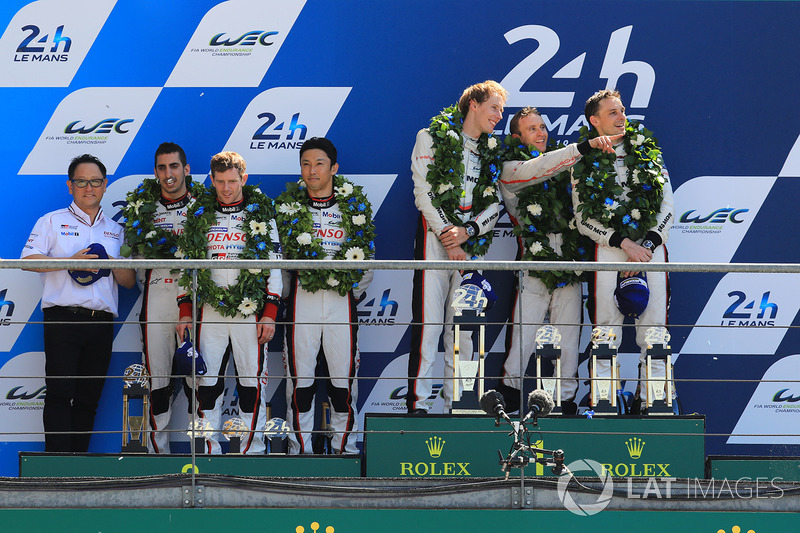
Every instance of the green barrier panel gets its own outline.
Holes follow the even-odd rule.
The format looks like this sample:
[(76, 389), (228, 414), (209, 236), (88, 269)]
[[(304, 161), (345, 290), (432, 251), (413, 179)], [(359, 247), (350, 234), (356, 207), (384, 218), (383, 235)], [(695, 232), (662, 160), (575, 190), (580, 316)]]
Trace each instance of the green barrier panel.
[(0, 518), (6, 531), (57, 531), (61, 533), (95, 532), (112, 533), (145, 530), (149, 533), (195, 533), (199, 531), (228, 531), (233, 527), (245, 527), (259, 532), (264, 531), (284, 533), (406, 533), (410, 531), (436, 532), (477, 531), (532, 531), (543, 532), (588, 531), (595, 533), (614, 533), (637, 529), (660, 529), (685, 533), (734, 533), (792, 531), (797, 525), (796, 513), (695, 512), (690, 513), (639, 511), (634, 512), (604, 511), (589, 517), (574, 515), (567, 511), (475, 510), (353, 510), (331, 509), (320, 510), (294, 509), (120, 509), (95, 510), (0, 510)]
[[(546, 449), (562, 449), (565, 453), (565, 465), (580, 459), (591, 459), (601, 464), (614, 477), (673, 477), (704, 478), (704, 416), (640, 417), (595, 417), (590, 419), (579, 417), (556, 417), (540, 419), (536, 428), (528, 424), (531, 433), (531, 445)], [(498, 449), (505, 456), (512, 446), (511, 427), (504, 421), (497, 427), (491, 417), (444, 416), (408, 417), (392, 415), (367, 415), (365, 423), (365, 464), (367, 477), (494, 477), (502, 475), (499, 463)], [(525, 475), (554, 476), (548, 467), (532, 464), (525, 469)], [(511, 474), (518, 475), (518, 469), (513, 469)]]
[(773, 479), (778, 478), (784, 481), (800, 481), (800, 457), (771, 457), (727, 456), (709, 456), (708, 460), (707, 477), (717, 479), (754, 479), (761, 478)]
[[(127, 455), (105, 454), (69, 455), (34, 453), (20, 453), (20, 477), (123, 477), (185, 473), (190, 473), (192, 468), (191, 455)], [(196, 456), (196, 473), (275, 477), (361, 477), (361, 458), (356, 456), (291, 456), (275, 455), (253, 456), (235, 456), (231, 455), (213, 456)]]

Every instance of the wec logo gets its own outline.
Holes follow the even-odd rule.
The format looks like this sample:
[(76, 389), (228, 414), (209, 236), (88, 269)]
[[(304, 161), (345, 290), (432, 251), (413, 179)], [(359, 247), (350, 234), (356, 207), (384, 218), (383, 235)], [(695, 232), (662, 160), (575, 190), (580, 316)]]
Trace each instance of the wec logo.
[(225, 33), (219, 33), (213, 36), (209, 42), (209, 46), (224, 46), (228, 47), (235, 46), (254, 46), (258, 44), (265, 46), (270, 46), (274, 44), (274, 41), (268, 41), (269, 38), (278, 35), (279, 31), (264, 31), (258, 30), (247, 32), (235, 39), (230, 38), (224, 39)]
[(689, 210), (680, 216), (679, 223), (704, 224), (722, 224), (728, 221), (735, 224), (739, 224), (745, 221), (738, 217), (750, 210), (748, 209), (720, 208), (712, 212), (708, 215), (704, 217), (698, 215), (692, 216), (695, 210)]
[(129, 119), (110, 118), (99, 121), (92, 126), (80, 127), (81, 120), (77, 120), (69, 123), (64, 130), (64, 134), (88, 134), (92, 133), (99, 134), (105, 134), (113, 132), (121, 134), (129, 133), (129, 129), (122, 129), (123, 126), (134, 122), (134, 119)]

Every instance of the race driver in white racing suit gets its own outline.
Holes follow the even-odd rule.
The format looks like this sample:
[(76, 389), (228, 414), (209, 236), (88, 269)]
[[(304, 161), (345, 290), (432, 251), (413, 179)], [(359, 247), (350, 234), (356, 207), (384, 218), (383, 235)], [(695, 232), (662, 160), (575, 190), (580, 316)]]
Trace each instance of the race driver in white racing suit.
[[(577, 241), (582, 240), (575, 227), (570, 194), (570, 178), (568, 170), (592, 147), (601, 147), (603, 139), (597, 138), (548, 151), (548, 132), (538, 109), (526, 107), (515, 114), (510, 123), (512, 138), (500, 181), (504, 204), (513, 224), (518, 227), (518, 259), (564, 261), (581, 260), (580, 250), (587, 251)], [(524, 374), (535, 346), (536, 334), (549, 312), (549, 323), (557, 327), (561, 337), (561, 391), (562, 409), (565, 414), (576, 414), (577, 406), (574, 401), (577, 391), (578, 352), (582, 309), (581, 280), (570, 272), (557, 277), (548, 271), (528, 271), (522, 279), (522, 288), (518, 288), (511, 316), (514, 326), (507, 329), (506, 354), (502, 377), (497, 389), (504, 397), (508, 412), (517, 411), (520, 407), (522, 391), (520, 376)], [(538, 240), (524, 238), (546, 232), (544, 241), (552, 251), (548, 251)], [(530, 222), (521, 227), (521, 220)], [(613, 143), (607, 142), (609, 152)]]
[[(587, 136), (625, 134), (614, 146), (616, 157), (611, 163), (614, 172), (603, 170), (601, 162), (587, 163), (594, 155), (588, 153), (582, 165), (576, 165), (573, 174), (573, 202), (578, 229), (596, 243), (595, 260), (601, 262), (633, 262), (631, 271), (622, 273), (623, 278), (636, 274), (635, 263), (641, 262), (662, 263), (667, 261), (666, 243), (674, 220), (673, 194), (669, 175), (652, 134), (641, 125), (628, 123), (618, 91), (602, 90), (587, 99), (584, 115), (594, 130)], [(645, 362), (647, 346), (645, 335), (649, 327), (666, 325), (669, 302), (668, 276), (666, 272), (647, 271), (646, 278), (650, 299), (645, 309), (636, 319), (636, 342), (640, 349), (639, 386), (631, 408), (631, 413), (640, 414), (639, 407), (646, 398), (644, 383), (646, 372)], [(622, 325), (625, 318), (615, 303), (613, 294), (617, 286), (617, 273), (613, 271), (596, 271), (589, 279), (589, 312), (594, 325), (612, 325), (619, 346), (622, 340)], [(613, 176), (612, 186), (622, 189), (619, 195), (608, 192), (605, 175)], [(598, 205), (598, 200), (612, 205), (610, 211)], [(590, 179), (593, 188), (577, 186), (578, 182), (586, 183)], [(603, 185), (603, 195), (597, 194), (599, 185)]]
[[(147, 179), (135, 190), (128, 194), (128, 204), (123, 212), (126, 219), (126, 241), (136, 256), (148, 259), (176, 259), (178, 236), (182, 234), (188, 208), (193, 200), (192, 190), (203, 187), (192, 183), (184, 150), (176, 143), (164, 142), (155, 151), (154, 172), (156, 179)], [(170, 453), (170, 432), (166, 431), (171, 418), (173, 398), (173, 357), (176, 347), (175, 324), (178, 318), (178, 311), (175, 306), (179, 291), (177, 272), (166, 269), (146, 269), (138, 271), (142, 292), (142, 305), (139, 319), (141, 324), (143, 363), (151, 380), (149, 424), (151, 431), (147, 443), (149, 453)], [(153, 229), (143, 230), (139, 214), (145, 202), (154, 204), (155, 211), (141, 216), (148, 217)], [(189, 397), (191, 389), (186, 385), (185, 391)]]
[[(353, 454), (359, 452), (356, 446), (357, 414), (357, 375), (359, 363), (357, 300), (367, 290), (372, 278), (372, 271), (304, 269), (299, 271), (284, 271), (284, 292), (287, 314), (286, 318), (284, 360), (287, 377), (287, 418), (293, 430), (289, 439), (289, 454), (308, 454), (314, 452), (312, 437), (315, 426), (315, 395), (317, 384), (315, 373), (320, 352), (325, 360), (328, 372), (327, 389), (331, 407), (330, 417), (331, 451), (336, 454)], [(374, 255), (374, 230), (371, 207), (359, 188), (338, 174), (337, 151), (332, 142), (325, 138), (314, 137), (305, 141), (300, 150), (302, 184), (293, 182), (287, 183), (287, 190), (276, 199), (277, 224), (284, 258), (289, 259), (365, 259)]]
[[(282, 286), (281, 270), (271, 269), (267, 278), (260, 270), (211, 269), (198, 272), (198, 299), (202, 304), (197, 330), (197, 346), (207, 365), (207, 372), (200, 381), (198, 416), (207, 419), (214, 433), (206, 439), (207, 453), (221, 454), (219, 438), (221, 412), (228, 347), (233, 355), (237, 376), (239, 415), (245, 422), (250, 434), (239, 445), (243, 454), (262, 454), (266, 448), (262, 435), (266, 421), (265, 401), (261, 396), (260, 378), (266, 375), (266, 358), (264, 346), (274, 336), (276, 314)], [(234, 152), (222, 152), (213, 157), (210, 164), (212, 188), (199, 195), (189, 213), (181, 245), (187, 256), (231, 261), (239, 258), (278, 259), (274, 244), (277, 238), (270, 200), (257, 189), (246, 185), (246, 166), (242, 157)], [(192, 304), (188, 293), (179, 297), (181, 321), (177, 327), (180, 338), (191, 325)], [(187, 272), (181, 278), (181, 286), (191, 287), (191, 274)], [(196, 248), (198, 242), (204, 243), (201, 249)]]
[[(497, 139), (490, 136), (501, 119), (507, 93), (497, 82), (487, 81), (465, 89), (456, 108), (447, 109), (432, 121), (431, 127), (419, 131), (411, 158), (415, 203), (420, 212), (414, 256), (418, 260), (459, 260), (478, 259), (488, 248), (499, 213), (499, 200), (496, 182), (500, 172)], [(459, 287), (462, 279), (458, 271), (436, 270), (419, 270), (414, 272), (412, 303), (412, 328), (408, 370), (407, 411), (413, 415), (425, 415), (432, 405), (432, 370), (444, 326), (444, 410), (449, 413), (453, 398), (453, 310), (451, 306), (454, 291)], [(471, 332), (463, 332), (459, 345), (471, 346)], [(445, 157), (461, 147), (461, 157)], [(437, 161), (437, 150), (441, 154)]]

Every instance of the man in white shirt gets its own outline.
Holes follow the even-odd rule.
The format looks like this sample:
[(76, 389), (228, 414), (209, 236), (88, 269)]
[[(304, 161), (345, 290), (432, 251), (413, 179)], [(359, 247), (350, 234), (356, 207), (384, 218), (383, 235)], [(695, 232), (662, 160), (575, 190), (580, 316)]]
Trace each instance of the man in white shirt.
[[(87, 452), (95, 416), (103, 386), (112, 353), (113, 333), (113, 320), (118, 314), (118, 284), (131, 289), (135, 283), (135, 272), (131, 269), (84, 271), (53, 267), (33, 270), (42, 273), (46, 391), (43, 417), (46, 451)], [(118, 256), (123, 240), (123, 227), (104, 215), (100, 204), (107, 186), (106, 169), (100, 160), (88, 153), (74, 158), (69, 166), (67, 186), (74, 200), (69, 207), (46, 214), (38, 220), (21, 254), (21, 259), (95, 259), (105, 256), (113, 258)], [(75, 376), (93, 376), (93, 379), (76, 379)]]

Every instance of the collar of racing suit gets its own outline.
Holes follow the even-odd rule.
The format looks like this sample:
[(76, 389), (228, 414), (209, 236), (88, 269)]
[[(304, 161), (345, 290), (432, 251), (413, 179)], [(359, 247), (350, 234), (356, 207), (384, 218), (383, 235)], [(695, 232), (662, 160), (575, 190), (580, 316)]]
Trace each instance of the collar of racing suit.
[(309, 206), (316, 209), (321, 209), (328, 208), (332, 206), (336, 203), (335, 195), (331, 194), (328, 198), (316, 198), (309, 196)]
[(233, 213), (242, 211), (244, 208), (244, 198), (237, 203), (231, 204), (222, 204), (221, 202), (217, 202), (217, 211), (224, 213)]
[(163, 206), (169, 210), (174, 210), (188, 205), (191, 199), (188, 190), (182, 197), (174, 200), (167, 199), (162, 196), (160, 198), (160, 202)]

